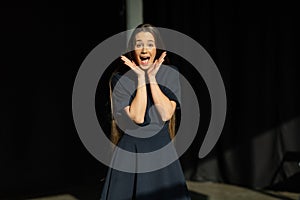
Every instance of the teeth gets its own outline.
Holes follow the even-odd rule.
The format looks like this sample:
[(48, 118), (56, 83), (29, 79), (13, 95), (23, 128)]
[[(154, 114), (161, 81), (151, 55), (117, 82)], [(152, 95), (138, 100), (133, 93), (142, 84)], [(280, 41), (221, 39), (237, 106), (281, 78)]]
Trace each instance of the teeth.
[(141, 62), (144, 66), (145, 65), (148, 63), (148, 59), (144, 60), (141, 60)]

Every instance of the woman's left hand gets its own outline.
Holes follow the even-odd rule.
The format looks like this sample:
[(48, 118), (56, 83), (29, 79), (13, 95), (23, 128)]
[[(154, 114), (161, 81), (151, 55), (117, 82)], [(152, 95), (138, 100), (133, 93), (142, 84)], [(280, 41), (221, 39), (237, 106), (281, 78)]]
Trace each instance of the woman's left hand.
[(152, 65), (147, 71), (147, 74), (149, 78), (155, 78), (156, 75), (160, 67), (163, 62), (166, 55), (166, 52), (163, 52), (158, 60), (155, 60), (155, 61)]

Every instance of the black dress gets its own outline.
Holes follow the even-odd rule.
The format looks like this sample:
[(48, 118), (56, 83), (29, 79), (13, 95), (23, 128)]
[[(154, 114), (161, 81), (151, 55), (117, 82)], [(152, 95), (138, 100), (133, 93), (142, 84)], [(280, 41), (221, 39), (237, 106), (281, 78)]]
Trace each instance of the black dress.
[[(139, 168), (138, 156), (135, 160), (128, 161), (128, 159), (120, 155), (120, 150), (115, 150), (112, 162), (113, 168), (109, 168), (102, 191), (101, 200), (130, 200), (135, 199), (148, 200), (189, 200), (190, 198), (185, 179), (179, 160), (177, 159), (169, 164), (156, 170), (147, 172), (138, 172)], [(172, 143), (170, 137), (168, 127), (170, 121), (162, 122), (156, 109), (151, 109), (154, 104), (152, 98), (149, 84), (146, 85), (147, 89), (147, 107), (144, 122), (141, 124), (130, 125), (128, 117), (123, 109), (131, 103), (135, 95), (137, 84), (134, 72), (131, 71), (123, 75), (117, 73), (112, 78), (113, 93), (112, 97), (113, 101), (114, 115), (118, 122), (118, 124), (124, 132), (117, 145), (119, 147), (124, 150), (135, 153), (145, 153), (159, 150), (166, 145)], [(156, 76), (161, 90), (170, 100), (176, 101), (177, 109), (179, 109), (180, 99), (180, 88), (178, 72), (174, 66), (161, 66)], [(130, 162), (135, 170), (128, 172), (116, 169), (114, 165), (122, 165), (122, 162)], [(134, 134), (137, 130), (136, 126), (141, 127), (152, 127), (143, 130), (142, 134), (155, 130), (155, 134), (141, 137), (136, 137)], [(151, 161), (159, 164), (162, 160), (164, 156), (157, 158)], [(175, 148), (173, 147), (171, 154), (176, 154)], [(149, 165), (154, 163), (148, 163)]]

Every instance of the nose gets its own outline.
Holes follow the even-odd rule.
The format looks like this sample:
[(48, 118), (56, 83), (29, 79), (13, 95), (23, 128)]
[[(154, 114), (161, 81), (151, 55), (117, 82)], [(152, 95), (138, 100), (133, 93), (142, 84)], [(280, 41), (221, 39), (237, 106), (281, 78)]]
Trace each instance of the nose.
[(142, 49), (142, 53), (146, 53), (147, 50), (146, 47), (143, 47)]

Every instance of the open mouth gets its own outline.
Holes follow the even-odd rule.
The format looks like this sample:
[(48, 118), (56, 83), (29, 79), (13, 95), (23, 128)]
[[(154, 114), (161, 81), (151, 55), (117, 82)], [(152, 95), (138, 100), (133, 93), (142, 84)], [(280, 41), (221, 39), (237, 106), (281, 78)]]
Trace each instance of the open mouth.
[(141, 63), (143, 65), (148, 65), (148, 64), (150, 57), (140, 57)]

